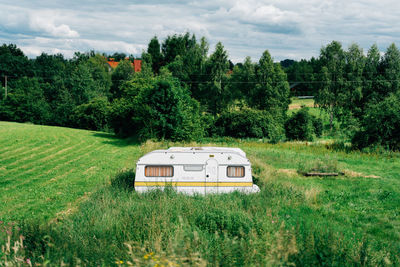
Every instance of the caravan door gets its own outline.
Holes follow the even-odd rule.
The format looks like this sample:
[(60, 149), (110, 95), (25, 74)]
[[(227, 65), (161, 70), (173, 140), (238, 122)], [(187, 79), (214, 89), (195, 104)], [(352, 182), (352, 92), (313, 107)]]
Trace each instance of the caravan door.
[(205, 183), (205, 190), (206, 194), (209, 193), (218, 193), (218, 163), (216, 159), (208, 159), (206, 163), (206, 169), (205, 167), (206, 172)]

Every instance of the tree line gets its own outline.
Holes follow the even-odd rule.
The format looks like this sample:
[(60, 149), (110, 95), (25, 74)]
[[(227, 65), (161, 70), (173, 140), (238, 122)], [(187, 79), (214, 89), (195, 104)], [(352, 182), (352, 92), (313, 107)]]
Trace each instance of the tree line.
[[(375, 145), (399, 150), (399, 108), (400, 52), (393, 43), (382, 57), (375, 44), (365, 56), (360, 46), (353, 44), (346, 52), (339, 42), (334, 41), (321, 49), (319, 57), (308, 60), (275, 62), (267, 49), (255, 63), (248, 56), (242, 63), (232, 64), (224, 46), (219, 41), (211, 53), (206, 38), (196, 39), (194, 34), (169, 35), (162, 43), (155, 37), (151, 39), (146, 50), (142, 54), (142, 72), (135, 73), (130, 62), (122, 52), (109, 56), (120, 62), (114, 70), (107, 63), (108, 56), (92, 52), (86, 53), (76, 53), (72, 59), (65, 59), (62, 54), (50, 55), (43, 53), (34, 59), (28, 59), (19, 48), (12, 44), (0, 46), (0, 75), (4, 86), (5, 75), (8, 77), (8, 93), (6, 98), (3, 89), (0, 95), (0, 120), (4, 120), (71, 127), (95, 130), (110, 131), (122, 136), (135, 136), (141, 139), (197, 140), (203, 137), (228, 136), (240, 138), (265, 138), (273, 142), (289, 139), (311, 139), (322, 134), (322, 122), (304, 109), (290, 116), (286, 115), (292, 94), (314, 95), (316, 104), (328, 114), (330, 119), (327, 131), (338, 129), (359, 148)], [(388, 123), (377, 128), (378, 120)]]

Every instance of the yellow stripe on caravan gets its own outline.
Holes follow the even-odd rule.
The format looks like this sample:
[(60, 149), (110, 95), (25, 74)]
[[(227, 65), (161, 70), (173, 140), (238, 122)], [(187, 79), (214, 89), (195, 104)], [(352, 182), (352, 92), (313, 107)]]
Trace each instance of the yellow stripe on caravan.
[(253, 182), (135, 182), (135, 186), (171, 186), (178, 187), (182, 186), (189, 187), (249, 187), (253, 186)]

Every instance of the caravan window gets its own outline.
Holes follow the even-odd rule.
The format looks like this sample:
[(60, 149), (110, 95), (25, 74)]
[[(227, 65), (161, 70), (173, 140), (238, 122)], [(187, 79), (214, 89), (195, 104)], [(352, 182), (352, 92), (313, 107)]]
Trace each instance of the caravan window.
[(173, 177), (173, 167), (171, 166), (146, 166), (145, 169), (145, 176), (148, 177)]
[(239, 178), (244, 177), (245, 173), (245, 171), (244, 166), (228, 166), (227, 169), (227, 176), (231, 178)]

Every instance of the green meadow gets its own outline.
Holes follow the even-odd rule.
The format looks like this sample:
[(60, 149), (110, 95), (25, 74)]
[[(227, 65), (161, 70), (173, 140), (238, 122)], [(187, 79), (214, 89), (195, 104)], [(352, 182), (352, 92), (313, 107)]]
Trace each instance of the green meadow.
[[(261, 140), (208, 139), (200, 143), (147, 142), (143, 143), (115, 138), (112, 134), (56, 127), (0, 122), (0, 248), (0, 265), (15, 265), (44, 264), (57, 267), (62, 264), (92, 266), (172, 266), (181, 265), (210, 266), (277, 266), (281, 265), (314, 266), (322, 265), (335, 266), (400, 265), (400, 153), (359, 153), (332, 141), (265, 143)], [(259, 194), (245, 195), (239, 193), (190, 197), (175, 193), (172, 188), (163, 192), (157, 191), (145, 194), (136, 194), (132, 188), (136, 160), (147, 151), (172, 146), (197, 146), (202, 145), (239, 147), (245, 151), (252, 163), (255, 180), (262, 190)], [(333, 165), (342, 174), (336, 177), (304, 177), (297, 172), (301, 169), (320, 164)], [(16, 248), (7, 250), (7, 244)]]
[(0, 122), (0, 218), (6, 221), (34, 218), (47, 219), (55, 217), (58, 213), (76, 206), (79, 202), (106, 182), (113, 173), (122, 168), (132, 167), (140, 152), (139, 146), (129, 145), (129, 141), (116, 139), (110, 134), (74, 129), (5, 122)]

